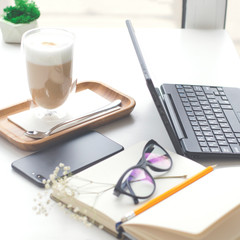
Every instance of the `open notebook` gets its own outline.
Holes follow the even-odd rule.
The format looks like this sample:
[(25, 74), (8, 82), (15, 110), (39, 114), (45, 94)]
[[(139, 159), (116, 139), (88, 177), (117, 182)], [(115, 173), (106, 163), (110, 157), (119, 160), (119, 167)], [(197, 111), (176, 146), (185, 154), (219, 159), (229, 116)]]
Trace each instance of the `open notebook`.
[[(212, 172), (144, 212), (123, 224), (123, 229), (132, 239), (145, 240), (172, 240), (199, 239), (218, 240), (235, 239), (240, 233), (239, 225), (240, 223), (240, 168), (232, 168), (216, 169)], [(71, 177), (68, 185), (75, 190), (75, 195), (65, 194), (61, 191), (54, 190), (52, 196), (55, 199), (73, 207), (96, 222), (104, 226), (104, 229), (117, 236), (115, 224), (120, 221), (123, 216), (136, 208), (131, 198), (126, 196), (116, 197), (113, 193), (113, 186), (126, 169), (136, 164), (141, 156), (143, 148), (146, 142), (141, 142), (114, 156), (90, 168)], [(182, 156), (169, 152), (173, 159), (173, 168), (164, 176), (176, 176), (187, 175), (189, 178), (205, 168), (203, 166)], [(184, 178), (168, 178), (156, 180), (156, 193), (150, 198), (153, 198), (185, 180)], [(86, 182), (87, 179), (98, 183), (92, 183)], [(142, 204), (150, 199), (139, 203)], [(160, 173), (153, 173), (157, 175)]]

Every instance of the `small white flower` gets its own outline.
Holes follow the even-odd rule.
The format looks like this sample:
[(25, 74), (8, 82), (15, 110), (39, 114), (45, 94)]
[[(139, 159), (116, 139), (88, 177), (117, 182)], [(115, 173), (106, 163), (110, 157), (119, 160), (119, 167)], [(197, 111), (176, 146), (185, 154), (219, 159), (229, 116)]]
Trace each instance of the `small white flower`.
[(56, 177), (54, 174), (50, 174), (49, 178), (52, 182)]
[(73, 207), (71, 204), (68, 204), (67, 207), (69, 209)]
[(60, 163), (59, 166), (61, 168), (63, 168), (65, 165), (62, 163)]
[(70, 167), (68, 166), (66, 166), (62, 169), (65, 171), (69, 171), (70, 169)]
[(73, 213), (78, 213), (79, 212), (79, 208), (77, 207), (76, 208), (75, 207), (73, 211), (75, 212)]
[(99, 225), (98, 228), (102, 230), (104, 227), (103, 225)]

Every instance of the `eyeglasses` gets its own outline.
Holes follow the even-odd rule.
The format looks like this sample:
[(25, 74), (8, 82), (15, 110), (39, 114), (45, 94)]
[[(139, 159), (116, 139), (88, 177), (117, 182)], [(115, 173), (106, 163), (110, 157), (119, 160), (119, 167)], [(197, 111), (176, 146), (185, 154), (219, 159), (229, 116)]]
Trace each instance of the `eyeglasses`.
[(134, 203), (137, 204), (139, 201), (139, 199), (145, 199), (150, 197), (154, 193), (156, 186), (155, 180), (146, 168), (147, 167), (156, 172), (166, 172), (170, 170), (172, 166), (172, 160), (170, 156), (165, 149), (160, 146), (156, 141), (150, 140), (145, 146), (143, 150), (142, 156), (139, 162), (134, 166), (125, 171), (118, 181), (114, 189), (114, 194), (117, 196), (124, 194), (133, 198)]

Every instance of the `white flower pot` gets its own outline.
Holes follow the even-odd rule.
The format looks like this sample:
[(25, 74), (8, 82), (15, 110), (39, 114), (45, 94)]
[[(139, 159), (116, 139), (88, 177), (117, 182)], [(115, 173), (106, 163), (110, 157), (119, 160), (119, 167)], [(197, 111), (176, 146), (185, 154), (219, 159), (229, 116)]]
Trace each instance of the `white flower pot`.
[(0, 26), (2, 33), (3, 40), (7, 43), (21, 43), (21, 40), (23, 33), (33, 28), (36, 28), (38, 25), (36, 20), (29, 23), (19, 24), (15, 24), (5, 20), (1, 18), (0, 21)]

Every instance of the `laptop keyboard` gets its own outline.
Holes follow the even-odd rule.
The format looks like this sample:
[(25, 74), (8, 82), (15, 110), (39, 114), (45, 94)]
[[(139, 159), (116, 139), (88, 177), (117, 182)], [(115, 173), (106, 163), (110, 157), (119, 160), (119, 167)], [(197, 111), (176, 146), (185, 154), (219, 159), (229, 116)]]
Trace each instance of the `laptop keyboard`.
[(187, 85), (176, 85), (177, 90), (180, 97), (183, 105), (185, 109), (193, 130), (195, 134), (202, 152), (211, 153), (225, 153), (229, 154), (231, 153), (240, 154), (240, 126), (239, 122), (225, 93), (223, 87), (196, 86)]

